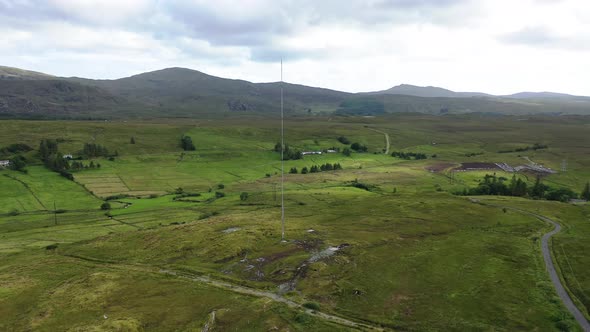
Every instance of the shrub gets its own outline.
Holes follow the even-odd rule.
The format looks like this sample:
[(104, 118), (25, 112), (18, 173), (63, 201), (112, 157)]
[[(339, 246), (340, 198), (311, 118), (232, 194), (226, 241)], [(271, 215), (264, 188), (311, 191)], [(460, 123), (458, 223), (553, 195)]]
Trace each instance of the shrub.
[(100, 209), (103, 210), (110, 210), (111, 208), (111, 207), (110, 203), (106, 202), (105, 202), (101, 204)]
[(339, 136), (337, 140), (341, 143), (347, 145), (351, 144), (349, 139), (343, 136)]
[(320, 305), (318, 303), (314, 302), (307, 302), (303, 304), (303, 307), (313, 310), (319, 311), (318, 310), (320, 309)]
[(248, 198), (249, 194), (246, 192), (242, 192), (240, 195), (240, 200), (242, 201), (246, 201)]
[(368, 151), (368, 147), (357, 142), (351, 144), (350, 148), (358, 152), (366, 152)]

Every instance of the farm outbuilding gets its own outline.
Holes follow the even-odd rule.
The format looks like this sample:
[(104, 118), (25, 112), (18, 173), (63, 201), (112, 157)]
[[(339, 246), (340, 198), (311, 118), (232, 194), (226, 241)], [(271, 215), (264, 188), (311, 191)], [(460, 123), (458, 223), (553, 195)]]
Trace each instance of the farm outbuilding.
[(10, 161), (8, 160), (0, 160), (0, 167), (6, 167), (10, 166)]

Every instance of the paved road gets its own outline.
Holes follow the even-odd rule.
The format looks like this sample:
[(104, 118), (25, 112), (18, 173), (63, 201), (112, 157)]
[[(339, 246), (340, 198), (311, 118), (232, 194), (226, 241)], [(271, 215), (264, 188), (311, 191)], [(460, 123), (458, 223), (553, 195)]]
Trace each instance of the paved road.
[[(535, 217), (554, 226), (554, 229), (548, 233), (544, 234), (541, 242), (542, 252), (546, 267), (552, 282), (559, 296), (566, 307), (576, 320), (585, 332), (590, 332), (590, 324), (586, 318), (576, 306), (562, 284), (553, 262), (549, 245), (550, 238), (561, 230), (561, 225), (550, 218), (521, 209), (509, 207), (498, 206), (501, 207), (517, 211), (521, 213), (530, 215)], [(496, 206), (498, 205), (487, 204), (488, 205)]]
[(368, 129), (382, 134), (385, 136), (386, 144), (386, 148), (384, 153), (387, 155), (389, 154), (390, 146), (390, 142), (389, 135), (385, 132), (372, 128), (366, 128)]

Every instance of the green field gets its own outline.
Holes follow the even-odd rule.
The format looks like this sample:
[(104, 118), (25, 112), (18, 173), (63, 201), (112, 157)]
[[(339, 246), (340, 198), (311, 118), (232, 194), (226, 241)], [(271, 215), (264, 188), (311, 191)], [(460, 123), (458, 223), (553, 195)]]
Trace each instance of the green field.
[[(580, 192), (590, 177), (590, 145), (582, 138), (590, 128), (590, 117), (433, 116), (402, 115), (378, 117), (293, 117), (286, 120), (286, 143), (302, 152), (347, 147), (336, 139), (341, 136), (369, 147), (367, 153), (329, 153), (285, 161), (285, 171), (329, 163), (341, 163), (343, 170), (306, 174), (285, 174), (286, 242), (281, 242), (280, 157), (272, 150), (279, 137), (276, 119), (244, 116), (212, 120), (181, 119), (150, 121), (1, 121), (0, 147), (24, 142), (36, 150), (26, 153), (28, 173), (0, 169), (0, 330), (142, 331), (201, 330), (207, 324), (210, 331), (324, 331), (381, 328), (386, 330), (445, 331), (581, 330), (558, 298), (541, 257), (540, 237), (552, 228), (532, 216), (498, 207), (516, 207), (555, 218), (564, 228), (552, 241), (552, 250), (565, 285), (582, 312), (590, 318), (590, 287), (589, 266), (590, 205), (487, 195), (476, 199), (490, 205), (473, 203), (473, 198), (452, 193), (477, 186), (486, 173), (511, 178), (512, 174), (498, 170), (451, 173), (451, 169), (467, 162), (505, 162), (514, 166), (528, 164), (524, 157), (559, 171), (565, 159), (568, 170), (544, 177), (543, 183)], [(58, 139), (60, 152), (77, 156), (85, 143), (98, 143), (117, 153), (115, 159), (97, 158), (100, 168), (73, 171), (73, 182), (43, 167), (36, 151), (42, 139)], [(403, 160), (385, 154), (385, 133), (390, 137), (389, 151), (426, 153), (426, 160)], [(190, 135), (197, 150), (182, 151), (180, 136)], [(539, 142), (549, 147), (534, 151), (499, 153), (529, 146)], [(524, 172), (517, 176), (532, 186), (536, 175)], [(108, 197), (112, 210), (99, 209)], [(358, 325), (337, 322), (338, 317)]]

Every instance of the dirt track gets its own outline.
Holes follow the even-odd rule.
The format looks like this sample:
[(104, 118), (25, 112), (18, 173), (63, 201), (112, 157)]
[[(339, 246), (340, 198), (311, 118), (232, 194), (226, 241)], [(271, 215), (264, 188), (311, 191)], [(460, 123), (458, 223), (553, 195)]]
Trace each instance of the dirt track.
[(390, 148), (390, 140), (389, 135), (385, 132), (372, 128), (366, 128), (368, 129), (382, 134), (385, 136), (386, 144), (386, 148), (384, 153), (387, 155), (389, 154)]

